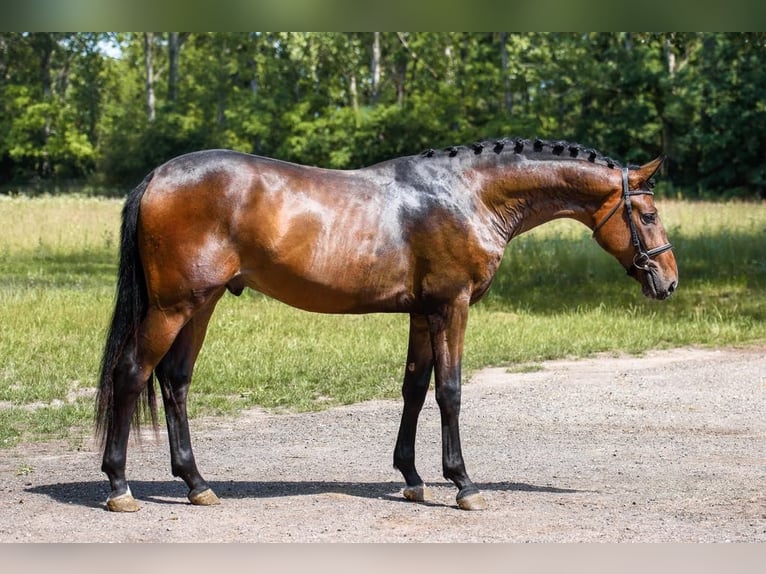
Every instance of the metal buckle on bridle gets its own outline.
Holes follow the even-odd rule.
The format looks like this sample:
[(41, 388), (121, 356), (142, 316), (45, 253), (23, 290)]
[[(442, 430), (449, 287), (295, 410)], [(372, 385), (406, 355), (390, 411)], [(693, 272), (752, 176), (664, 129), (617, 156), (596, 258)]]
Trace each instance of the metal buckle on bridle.
[(633, 261), (633, 265), (638, 268), (647, 271), (650, 269), (650, 265), (651, 259), (646, 252), (641, 252), (635, 254)]
[(632, 211), (631, 196), (640, 195), (655, 195), (650, 190), (643, 190), (629, 191), (628, 168), (624, 167), (622, 170), (622, 194), (620, 199), (617, 203), (601, 222), (594, 227), (593, 236), (616, 213), (619, 208), (621, 203), (625, 203), (626, 212), (631, 235), (631, 240), (636, 253), (633, 259), (633, 266), (644, 271), (650, 271), (651, 258), (673, 248), (669, 243), (647, 250), (644, 247), (641, 241), (635, 224), (633, 220)]

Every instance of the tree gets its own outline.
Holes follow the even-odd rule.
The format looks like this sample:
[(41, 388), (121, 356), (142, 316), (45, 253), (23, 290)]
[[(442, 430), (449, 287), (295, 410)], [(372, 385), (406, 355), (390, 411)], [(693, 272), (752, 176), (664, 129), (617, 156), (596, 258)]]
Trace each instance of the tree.
[[(94, 164), (96, 151), (95, 144), (99, 110), (99, 103), (93, 92), (83, 89), (83, 79), (93, 70), (98, 71), (98, 66), (91, 61), (92, 66), (85, 63), (93, 56), (93, 35), (39, 33), (5, 34), (2, 40), (3, 71), (0, 83), (0, 114), (3, 118), (0, 139), (0, 164), (4, 167), (0, 182), (18, 178), (44, 178), (81, 177), (89, 173)], [(99, 89), (98, 78), (90, 77), (95, 80), (94, 91)]]
[[(574, 140), (628, 162), (638, 163), (663, 151), (670, 156), (664, 180), (687, 193), (766, 194), (765, 108), (766, 72), (761, 65), (766, 45), (763, 33), (419, 33), (415, 32), (311, 33), (0, 33), (0, 182), (90, 177), (102, 182), (133, 183), (156, 165), (180, 153), (207, 147), (226, 147), (309, 164), (340, 168), (358, 167), (430, 147), (447, 146), (492, 137), (516, 136)], [(118, 47), (107, 55), (103, 47), (107, 40)]]
[(143, 32), (144, 54), (145, 70), (146, 78), (145, 82), (146, 90), (146, 110), (148, 122), (153, 123), (156, 117), (156, 103), (154, 81), (153, 40), (155, 35), (151, 32)]
[(179, 67), (180, 49), (188, 34), (181, 34), (177, 32), (170, 32), (168, 35), (168, 99), (169, 103), (173, 104), (177, 101), (178, 97)]

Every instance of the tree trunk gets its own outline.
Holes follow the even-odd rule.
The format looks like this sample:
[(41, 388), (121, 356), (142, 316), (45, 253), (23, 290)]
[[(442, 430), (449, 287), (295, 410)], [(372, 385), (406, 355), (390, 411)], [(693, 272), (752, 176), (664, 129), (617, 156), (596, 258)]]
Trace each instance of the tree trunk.
[(407, 69), (407, 61), (403, 59), (399, 64), (397, 68), (396, 84), (397, 98), (397, 103), (401, 108), (404, 104), (406, 91), (405, 87), (406, 83)]
[(501, 65), (504, 88), (504, 102), (506, 114), (510, 117), (512, 116), (513, 108), (513, 97), (511, 89), (511, 82), (508, 50), (507, 48), (508, 32), (501, 32), (500, 39), (501, 61)]
[(351, 70), (349, 81), (349, 88), (351, 99), (351, 103), (355, 118), (355, 122), (358, 128), (360, 116), (358, 96), (357, 83), (356, 72)]
[(373, 41), (371, 67), (372, 81), (372, 103), (376, 104), (379, 98), (380, 80), (381, 76), (380, 69), (381, 54), (380, 37), (380, 32), (373, 32)]
[(153, 122), (156, 117), (156, 110), (153, 63), (152, 48), (153, 32), (144, 32), (144, 49), (146, 76), (146, 106), (147, 118), (149, 122)]
[(168, 101), (172, 104), (176, 102), (178, 95), (179, 58), (179, 54), (181, 41), (178, 32), (170, 32), (168, 38), (168, 62), (169, 66), (168, 73)]
[[(669, 36), (665, 36), (663, 47), (666, 60), (669, 83), (670, 97), (672, 97), (672, 91), (677, 70), (677, 59)], [(665, 106), (663, 101), (661, 108), (658, 111), (658, 115), (661, 121), (662, 128), (661, 135), (662, 140), (661, 145), (664, 152), (668, 154), (673, 151), (674, 141), (673, 133), (670, 125), (665, 115)], [(668, 166), (663, 164), (662, 175), (667, 176)]]
[[(55, 47), (54, 35), (47, 33), (36, 32), (31, 34), (32, 46), (39, 59), (39, 75), (44, 103), (51, 103), (53, 98), (53, 85), (51, 68), (52, 66), (52, 58)], [(38, 173), (45, 177), (52, 173), (52, 168), (47, 144), (52, 132), (52, 120), (50, 110), (46, 111), (44, 127), (42, 129), (42, 158), (36, 166)]]

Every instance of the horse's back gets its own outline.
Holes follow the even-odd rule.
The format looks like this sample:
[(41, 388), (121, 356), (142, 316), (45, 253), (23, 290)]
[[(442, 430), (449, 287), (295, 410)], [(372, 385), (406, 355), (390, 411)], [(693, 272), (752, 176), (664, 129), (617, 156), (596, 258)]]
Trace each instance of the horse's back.
[(234, 291), (246, 285), (299, 308), (327, 312), (350, 312), (393, 309), (408, 297), (407, 276), (408, 260), (397, 209), (382, 189), (360, 173), (319, 169), (231, 151), (213, 150), (182, 155), (157, 168), (141, 204), (142, 251), (149, 281), (161, 287), (163, 276), (174, 276), (174, 281), (182, 280), (186, 291), (198, 292), (227, 285)]

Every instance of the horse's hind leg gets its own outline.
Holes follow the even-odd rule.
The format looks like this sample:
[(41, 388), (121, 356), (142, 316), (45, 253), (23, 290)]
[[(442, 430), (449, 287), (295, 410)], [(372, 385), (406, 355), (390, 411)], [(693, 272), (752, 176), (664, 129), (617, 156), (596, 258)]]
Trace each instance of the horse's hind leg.
[(110, 482), (111, 492), (107, 500), (107, 508), (112, 511), (133, 512), (139, 508), (129, 489), (125, 474), (127, 450), (131, 421), (139, 397), (149, 381), (153, 370), (168, 350), (187, 319), (186, 315), (180, 313), (170, 314), (151, 307), (141, 324), (136, 342), (129, 342), (115, 368), (110, 421), (108, 425), (102, 467)]
[(169, 351), (158, 365), (156, 372), (161, 388), (168, 431), (170, 449), (172, 474), (183, 479), (189, 488), (188, 498), (194, 505), (213, 505), (221, 502), (200, 474), (197, 468), (192, 448), (187, 416), (186, 401), (194, 365), (204, 340), (208, 324), (219, 295), (193, 316), (180, 332)]
[(394, 465), (403, 474), (406, 484), (403, 494), (408, 500), (423, 501), (430, 497), (429, 492), (415, 468), (415, 441), (418, 418), (426, 397), (433, 369), (433, 354), (426, 317), (411, 314), (407, 362), (402, 390), (404, 403), (401, 421), (394, 453)]

